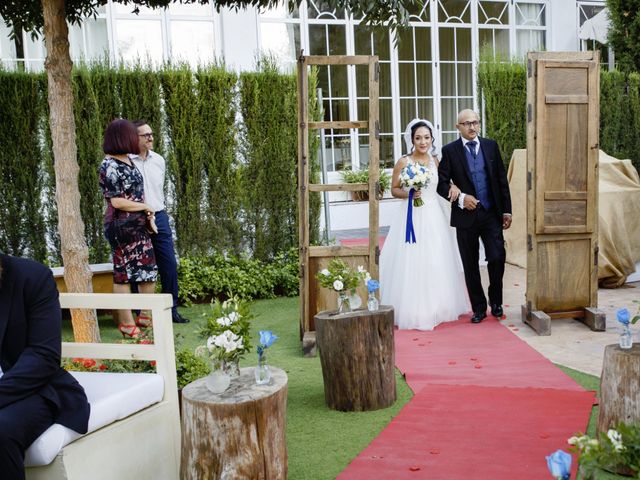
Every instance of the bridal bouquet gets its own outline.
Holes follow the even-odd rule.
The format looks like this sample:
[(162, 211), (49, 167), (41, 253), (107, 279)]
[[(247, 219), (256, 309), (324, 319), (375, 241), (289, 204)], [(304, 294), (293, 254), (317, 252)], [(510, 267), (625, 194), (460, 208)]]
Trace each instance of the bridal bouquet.
[[(418, 191), (429, 184), (433, 176), (431, 171), (425, 166), (415, 163), (409, 163), (400, 171), (400, 180), (401, 186), (416, 191)], [(422, 198), (413, 198), (413, 206), (418, 207), (424, 205)], [(413, 194), (410, 194), (410, 198), (412, 198)]]

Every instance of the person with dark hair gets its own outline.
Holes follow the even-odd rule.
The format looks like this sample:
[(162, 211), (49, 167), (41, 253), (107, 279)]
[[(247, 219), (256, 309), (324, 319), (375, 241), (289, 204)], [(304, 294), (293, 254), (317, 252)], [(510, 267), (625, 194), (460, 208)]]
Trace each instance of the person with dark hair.
[(162, 286), (162, 292), (171, 294), (173, 298), (172, 317), (174, 323), (186, 323), (190, 321), (181, 315), (177, 309), (179, 298), (177, 264), (172, 233), (168, 215), (166, 211), (164, 190), (166, 165), (163, 157), (152, 150), (154, 139), (152, 129), (145, 120), (135, 120), (134, 124), (137, 128), (137, 134), (139, 141), (139, 153), (130, 156), (134, 163), (141, 172), (143, 177), (146, 202), (154, 209), (157, 232), (150, 234), (154, 249)]
[(57, 288), (50, 269), (34, 261), (0, 254), (0, 478), (7, 480), (21, 480), (25, 478), (24, 463), (25, 450), (55, 422), (82, 434), (87, 432), (90, 409), (84, 389), (61, 365), (61, 313)]
[[(428, 120), (415, 119), (408, 124), (404, 135), (408, 153), (397, 161), (392, 174), (392, 195), (403, 200), (398, 205), (398, 211), (393, 217), (380, 257), (380, 283), (382, 304), (394, 306), (394, 320), (399, 329), (431, 330), (441, 323), (456, 320), (458, 316), (469, 311), (468, 297), (465, 289), (460, 287), (463, 281), (462, 265), (456, 248), (452, 230), (447, 223), (446, 209), (450, 206), (442, 205), (436, 191), (438, 180), (438, 162), (433, 137), (434, 128)], [(415, 169), (424, 168), (431, 177), (430, 181), (418, 191), (402, 185), (401, 176), (406, 175), (409, 168)], [(452, 200), (456, 200), (459, 191), (455, 185), (449, 185), (449, 195)], [(413, 199), (421, 199), (422, 205), (414, 207)]]
[[(137, 283), (141, 293), (154, 293), (157, 276), (157, 267), (149, 231), (156, 232), (154, 209), (145, 202), (144, 184), (141, 173), (130, 158), (128, 154), (139, 154), (137, 129), (130, 121), (118, 118), (109, 124), (104, 135), (103, 149), (106, 156), (99, 169), (99, 181), (106, 203), (106, 209), (104, 223), (105, 235), (112, 249), (114, 269), (114, 293), (131, 293), (131, 283)], [(134, 320), (130, 310), (119, 312), (118, 328), (123, 336), (134, 338), (140, 337), (140, 327), (149, 327), (151, 323), (150, 312), (144, 311)]]
[(495, 141), (479, 136), (480, 122), (477, 113), (467, 108), (459, 113), (456, 126), (460, 133), (460, 138), (443, 147), (443, 155), (439, 170), (440, 178), (438, 193), (443, 196), (447, 196), (447, 186), (451, 180), (459, 186), (462, 192), (451, 210), (451, 226), (455, 227), (459, 251), (464, 265), (465, 279), (473, 310), (472, 323), (479, 323), (486, 317), (487, 303), (482, 284), (479, 266), (479, 239), (482, 239), (486, 256), (489, 281), (488, 295), (492, 315), (499, 319), (503, 316), (502, 295), (506, 255), (504, 243), (503, 230), (510, 227), (512, 219), (509, 185), (498, 145)]

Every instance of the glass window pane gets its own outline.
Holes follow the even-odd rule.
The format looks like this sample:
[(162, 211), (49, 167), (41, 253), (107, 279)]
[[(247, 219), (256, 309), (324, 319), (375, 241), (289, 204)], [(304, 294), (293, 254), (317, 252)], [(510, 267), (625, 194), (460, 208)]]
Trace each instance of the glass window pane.
[(518, 30), (516, 33), (517, 56), (523, 56), (530, 51), (539, 51), (545, 49), (545, 42), (544, 31), (536, 30)]
[(471, 29), (467, 28), (457, 28), (456, 31), (457, 41), (456, 45), (457, 53), (457, 61), (472, 61), (471, 36)]
[(379, 105), (380, 127), (382, 133), (387, 133), (393, 132), (392, 109), (392, 103), (391, 99), (384, 99), (379, 101)]
[(421, 61), (430, 61), (432, 57), (431, 56), (432, 47), (431, 46), (431, 33), (430, 28), (415, 28), (415, 42), (416, 60)]
[(399, 78), (400, 96), (415, 96), (416, 93), (415, 88), (415, 82), (414, 63), (399, 63)]
[(459, 111), (458, 106), (457, 99), (454, 98), (450, 99), (441, 99), (442, 119), (442, 124), (441, 124), (443, 132), (455, 130), (455, 125), (457, 122), (457, 116)]
[(400, 33), (399, 32), (398, 53), (398, 59), (401, 61), (414, 61), (414, 44), (413, 42), (414, 28), (409, 29)]
[(416, 65), (417, 73), (416, 84), (417, 82), (417, 96), (432, 96), (433, 93), (432, 67), (431, 63), (421, 63)]
[(458, 72), (457, 79), (458, 87), (456, 95), (463, 96), (473, 96), (473, 83), (472, 66), (469, 62), (468, 64), (458, 64), (457, 68)]
[(516, 7), (516, 25), (541, 26), (546, 26), (545, 11), (545, 4), (540, 4), (521, 2), (517, 2)]
[(308, 18), (312, 19), (321, 18), (332, 18), (343, 19), (345, 15), (344, 14), (344, 9), (334, 9), (330, 7), (327, 3), (319, 0), (308, 0)]
[(212, 5), (205, 5), (194, 3), (188, 4), (174, 3), (170, 3), (168, 9), (169, 13), (172, 15), (187, 15), (203, 17), (204, 16), (213, 16), (213, 9)]
[(39, 37), (35, 40), (32, 39), (30, 35), (26, 35), (26, 38), (24, 44), (25, 57), (27, 57), (30, 59), (44, 59), (46, 55), (46, 52), (43, 39)]
[(12, 59), (16, 57), (15, 45), (14, 41), (9, 39), (10, 29), (5, 25), (4, 21), (0, 21), (0, 58), (6, 59), (10, 58)]
[(69, 25), (68, 35), (69, 45), (69, 52), (72, 59), (79, 59), (85, 57), (84, 52), (84, 45), (82, 33), (82, 27), (79, 25)]
[(506, 29), (479, 29), (479, 44), (481, 53), (488, 52), (494, 57), (497, 56), (507, 58), (509, 57), (509, 31)]
[(274, 56), (280, 66), (292, 68), (295, 66), (298, 55), (300, 51), (300, 28), (298, 24), (282, 23), (261, 23), (261, 44), (263, 53), (267, 53)]
[(109, 51), (107, 25), (107, 20), (104, 18), (90, 19), (92, 18), (84, 20), (84, 25), (86, 37), (87, 48), (86, 55), (88, 59), (104, 58), (108, 56)]
[(470, 23), (470, 0), (438, 0), (439, 7), (438, 10), (438, 20), (444, 22), (457, 22)]
[(171, 49), (172, 59), (187, 61), (192, 66), (211, 62), (215, 57), (213, 22), (191, 21), (171, 21)]
[[(429, 23), (430, 21), (430, 0), (423, 0), (423, 2), (411, 2), (407, 7), (407, 9), (412, 18), (410, 19), (413, 21), (421, 21)], [(422, 3), (422, 5), (419, 4)]]
[[(160, 21), (152, 20), (117, 20), (117, 46), (120, 57), (126, 61), (149, 60), (158, 63), (162, 62), (163, 58), (163, 53), (161, 29), (161, 25)], [(140, 34), (144, 31), (144, 35)]]
[(419, 98), (417, 101), (417, 114), (419, 118), (427, 119), (433, 123), (434, 117), (433, 103), (433, 99)]
[[(341, 25), (309, 25), (309, 33), (310, 55), (342, 55), (346, 54), (345, 35), (345, 27)], [(331, 40), (328, 42), (327, 38)]]
[(403, 132), (409, 121), (417, 117), (418, 112), (417, 110), (416, 99), (400, 99), (400, 121), (402, 128)]
[(496, 24), (509, 25), (509, 10), (507, 1), (490, 1), (480, 0), (478, 8), (478, 18), (480, 24)]
[(374, 33), (373, 29), (365, 25), (355, 25), (354, 28), (355, 52), (356, 55), (378, 55), (381, 60), (389, 60), (390, 56), (389, 39), (388, 31), (378, 32)]
[(441, 94), (444, 96), (452, 96), (456, 95), (456, 77), (455, 75), (456, 71), (455, 64), (451, 63), (441, 63), (440, 81), (441, 87)]
[(443, 61), (451, 61), (455, 60), (455, 49), (454, 34), (455, 32), (453, 28), (441, 27), (439, 30), (439, 38), (440, 60)]
[(380, 70), (379, 93), (380, 97), (392, 97), (391, 88), (391, 67), (390, 63), (380, 63)]

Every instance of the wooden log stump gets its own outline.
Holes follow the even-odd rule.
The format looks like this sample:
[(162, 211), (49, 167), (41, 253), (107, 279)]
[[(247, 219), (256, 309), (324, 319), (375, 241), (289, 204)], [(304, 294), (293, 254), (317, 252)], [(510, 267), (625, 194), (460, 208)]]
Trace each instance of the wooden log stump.
[(603, 368), (600, 382), (599, 413), (597, 428), (597, 432), (605, 432), (619, 422), (632, 423), (640, 422), (640, 343), (635, 343), (631, 349), (621, 349), (617, 344), (606, 346), (603, 361)]
[(287, 454), (285, 436), (287, 385), (287, 375), (282, 369), (271, 367), (272, 377), (270, 384), (261, 386), (255, 384), (253, 367), (241, 369), (240, 377), (232, 380), (229, 389), (221, 394), (211, 393), (206, 387), (204, 378), (191, 383), (183, 389), (181, 476), (182, 480), (200, 479), (205, 480), (223, 479), (228, 480), (260, 479), (264, 480), (287, 479)]
[(378, 311), (359, 310), (343, 314), (327, 311), (321, 312), (314, 316), (317, 344), (320, 355), (324, 382), (325, 400), (329, 408), (342, 411), (366, 411), (384, 408), (393, 404), (396, 399), (394, 340), (394, 312), (391, 306), (381, 306)]

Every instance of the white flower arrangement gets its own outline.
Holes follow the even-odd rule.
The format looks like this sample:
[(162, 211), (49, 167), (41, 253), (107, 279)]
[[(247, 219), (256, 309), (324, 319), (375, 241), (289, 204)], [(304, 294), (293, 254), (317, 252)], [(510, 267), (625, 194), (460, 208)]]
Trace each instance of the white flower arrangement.
[(327, 268), (323, 269), (315, 275), (322, 287), (331, 289), (339, 293), (348, 291), (353, 293), (361, 281), (369, 279), (370, 277), (369, 273), (365, 270), (363, 266), (358, 266), (356, 270), (349, 266), (342, 260), (333, 258)]

